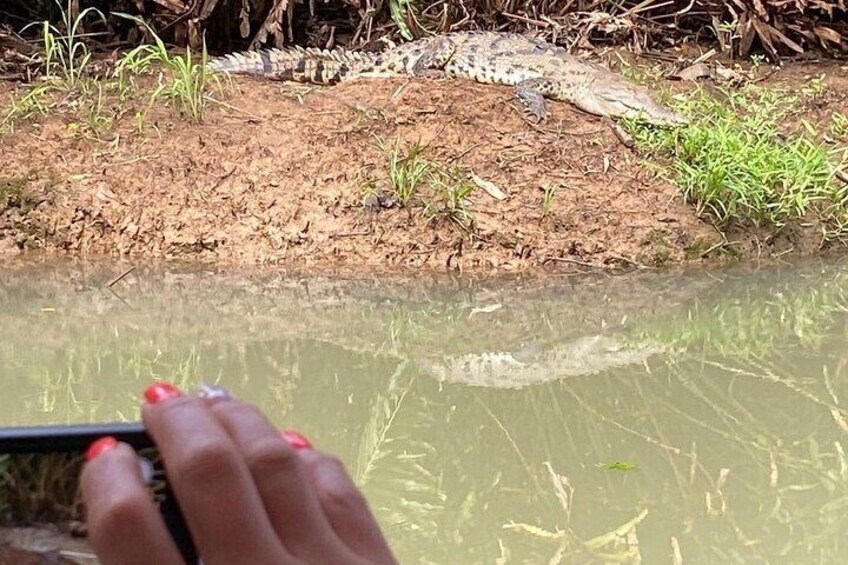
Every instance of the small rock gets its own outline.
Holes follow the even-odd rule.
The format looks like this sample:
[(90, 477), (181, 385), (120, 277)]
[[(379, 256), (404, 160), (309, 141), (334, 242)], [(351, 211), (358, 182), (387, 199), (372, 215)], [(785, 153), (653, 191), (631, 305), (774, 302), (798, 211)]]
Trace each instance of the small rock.
[(363, 206), (370, 210), (375, 210), (393, 208), (398, 205), (398, 201), (394, 196), (388, 195), (371, 194), (363, 200)]

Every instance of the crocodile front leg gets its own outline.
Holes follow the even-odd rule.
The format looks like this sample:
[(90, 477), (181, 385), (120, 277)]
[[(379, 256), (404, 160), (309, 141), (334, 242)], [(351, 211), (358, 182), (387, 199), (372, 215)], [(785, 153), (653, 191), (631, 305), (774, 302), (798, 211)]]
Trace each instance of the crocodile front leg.
[(426, 48), (424, 52), (412, 66), (409, 71), (411, 75), (421, 77), (440, 77), (444, 75), (442, 69), (454, 54), (456, 47), (455, 43), (447, 38), (439, 38)]
[(526, 110), (539, 121), (546, 119), (547, 115), (547, 105), (545, 100), (545, 96), (552, 97), (557, 93), (559, 86), (558, 82), (554, 80), (545, 78), (535, 78), (523, 80), (516, 85), (515, 96), (524, 106)]

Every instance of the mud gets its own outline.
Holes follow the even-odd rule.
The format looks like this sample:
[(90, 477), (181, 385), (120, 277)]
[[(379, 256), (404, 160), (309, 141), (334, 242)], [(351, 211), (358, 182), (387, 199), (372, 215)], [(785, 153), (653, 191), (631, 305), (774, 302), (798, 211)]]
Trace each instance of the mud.
[[(615, 135), (608, 122), (561, 103), (550, 103), (550, 121), (539, 125), (528, 122), (511, 100), (511, 88), (430, 79), (365, 81), (326, 88), (303, 87), (239, 78), (219, 102), (210, 105), (202, 123), (195, 124), (156, 104), (140, 123), (131, 111), (109, 109), (110, 127), (84, 136), (86, 125), (57, 111), (0, 138), (0, 180), (19, 194), (0, 203), (0, 251), (8, 255), (35, 248), (82, 256), (110, 256), (199, 260), (224, 265), (283, 265), (306, 270), (349, 269), (392, 272), (406, 268), (515, 271), (537, 268), (649, 267), (667, 264), (715, 261), (742, 256), (816, 252), (821, 233), (789, 231), (766, 240), (747, 230), (734, 235), (734, 247), (722, 246), (719, 232), (679, 198), (679, 191), (665, 182)], [(399, 138), (407, 148), (416, 141), (428, 145), (424, 156), (444, 166), (470, 170), (508, 195), (501, 201), (478, 186), (467, 201), (473, 223), (465, 228), (449, 216), (431, 217), (421, 205), (402, 209), (388, 197), (378, 201), (368, 194), (390, 194), (386, 157), (374, 142), (379, 136), (390, 145)], [(781, 79), (804, 84), (819, 68), (807, 63), (803, 71), (781, 72)], [(14, 86), (0, 82), (0, 98), (7, 99)], [(423, 203), (439, 204), (438, 194), (421, 194)], [(845, 103), (834, 95), (820, 113)], [(554, 197), (545, 205), (545, 190)]]

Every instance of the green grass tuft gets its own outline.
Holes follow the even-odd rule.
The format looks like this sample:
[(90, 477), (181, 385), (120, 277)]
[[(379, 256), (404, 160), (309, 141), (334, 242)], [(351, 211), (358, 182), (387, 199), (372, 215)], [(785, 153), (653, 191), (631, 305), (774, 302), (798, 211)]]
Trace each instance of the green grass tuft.
[[(469, 229), (474, 221), (469, 198), (476, 188), (467, 171), (460, 168), (450, 169), (424, 156), (427, 146), (417, 141), (405, 151), (397, 138), (390, 149), (381, 137), (376, 136), (375, 144), (385, 155), (388, 172), (388, 183), (390, 192), (399, 205), (406, 208), (420, 206), (428, 222), (443, 219), (451, 220), (464, 229)], [(366, 186), (366, 192), (375, 193), (377, 184)]]
[(12, 100), (10, 104), (0, 117), (0, 133), (7, 133), (13, 131), (16, 124), (37, 114), (46, 115), (55, 104), (50, 98), (57, 93), (66, 94), (65, 99), (72, 99), (88, 92), (87, 70), (91, 59), (91, 52), (79, 34), (80, 27), (89, 16), (96, 15), (105, 22), (104, 14), (92, 6), (81, 11), (75, 19), (71, 18), (71, 0), (67, 1), (67, 9), (57, 0), (55, 1), (61, 12), (61, 28), (45, 21), (24, 26), (24, 30), (34, 25), (41, 25), (43, 72), (43, 82), (35, 86), (21, 98)]
[[(149, 97), (150, 105), (162, 98), (172, 102), (180, 114), (198, 122), (202, 120), (205, 108), (211, 98), (208, 94), (210, 84), (220, 84), (220, 78), (207, 68), (208, 56), (205, 44), (199, 58), (189, 48), (182, 56), (169, 53), (164, 43), (143, 20), (135, 16), (116, 12), (115, 15), (131, 20), (146, 28), (153, 39), (153, 44), (142, 45), (126, 53), (116, 65), (113, 77), (94, 77), (90, 71), (92, 55), (80, 32), (83, 22), (95, 15), (105, 21), (103, 13), (92, 7), (82, 10), (76, 18), (71, 18), (71, 1), (64, 8), (57, 0), (61, 13), (61, 23), (57, 26), (45, 21), (41, 23), (43, 47), (41, 55), (44, 75), (41, 82), (33, 87), (22, 97), (12, 99), (8, 107), (0, 112), (0, 133), (12, 132), (20, 121), (28, 119), (38, 114), (45, 115), (56, 109), (71, 109), (78, 119), (69, 127), (87, 137), (99, 140), (101, 130), (110, 128), (115, 118), (107, 113), (107, 101), (117, 95), (121, 102), (134, 98), (139, 92), (135, 78), (142, 73), (158, 71), (158, 84)], [(146, 111), (136, 111), (135, 115), (143, 121)], [(143, 124), (136, 124), (140, 132)]]
[(12, 98), (8, 106), (0, 118), (0, 133), (10, 133), (15, 130), (15, 127), (18, 122), (28, 119), (38, 114), (45, 115), (48, 113), (50, 104), (47, 100), (47, 94), (53, 89), (52, 85), (46, 83), (35, 86), (31, 89), (23, 96), (19, 98)]
[(204, 40), (199, 62), (195, 60), (190, 47), (180, 56), (169, 53), (163, 41), (145, 21), (134, 15), (116, 12), (115, 15), (131, 20), (146, 28), (155, 43), (142, 45), (128, 52), (118, 63), (115, 70), (121, 92), (133, 90), (134, 76), (149, 71), (155, 65), (160, 65), (159, 84), (151, 96), (151, 102), (161, 97), (171, 100), (181, 114), (186, 115), (199, 122), (202, 118), (207, 101), (207, 87), (210, 82), (220, 85), (219, 78), (207, 68), (208, 54)]
[(424, 212), (429, 221), (436, 221), (443, 218), (453, 221), (466, 229), (471, 227), (473, 220), (473, 215), (469, 198), (476, 188), (476, 186), (461, 169), (449, 170), (439, 168), (434, 176), (434, 185), (437, 190), (435, 198), (425, 204)]
[(667, 159), (666, 173), (681, 188), (687, 202), (694, 203), (700, 213), (707, 212), (721, 225), (737, 222), (750, 222), (757, 226), (779, 227), (812, 213), (841, 233), (848, 217), (845, 205), (846, 191), (837, 178), (838, 169), (847, 161), (845, 148), (832, 150), (819, 143), (811, 130), (794, 134), (783, 132), (782, 124), (798, 113), (797, 100), (784, 93), (750, 86), (736, 92), (725, 92), (728, 100), (724, 102), (697, 90), (680, 99), (672, 100), (671, 105), (691, 119), (690, 125), (675, 129), (659, 129), (629, 121), (623, 122), (641, 149), (651, 156)]
[(98, 16), (104, 24), (106, 20), (104, 13), (93, 7), (86, 8), (79, 12), (76, 18), (71, 19), (72, 12), (72, 0), (67, 0), (67, 9), (56, 0), (55, 1), (61, 12), (62, 29), (51, 24), (47, 21), (40, 22), (42, 29), (44, 72), (45, 76), (53, 82), (55, 86), (69, 91), (78, 87), (86, 79), (86, 71), (91, 59), (91, 53), (87, 45), (82, 39), (79, 33), (80, 26), (91, 13)]
[(832, 115), (831, 119), (830, 132), (836, 139), (848, 142), (848, 115), (837, 112)]
[(421, 187), (436, 168), (435, 164), (425, 159), (423, 155), (427, 147), (420, 143), (413, 144), (405, 153), (398, 138), (391, 149), (387, 148), (385, 141), (378, 136), (375, 143), (386, 156), (389, 174), (389, 178), (392, 194), (400, 205), (406, 207), (416, 195)]

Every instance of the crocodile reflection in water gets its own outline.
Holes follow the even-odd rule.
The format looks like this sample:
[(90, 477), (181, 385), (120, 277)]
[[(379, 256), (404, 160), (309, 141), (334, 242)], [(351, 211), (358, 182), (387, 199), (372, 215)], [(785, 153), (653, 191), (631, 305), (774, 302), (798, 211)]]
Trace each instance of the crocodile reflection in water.
[(443, 382), (458, 383), (474, 386), (501, 388), (519, 388), (569, 377), (596, 374), (618, 367), (643, 364), (652, 356), (665, 350), (662, 346), (651, 343), (639, 343), (627, 345), (611, 336), (599, 334), (579, 337), (571, 341), (557, 343), (547, 347), (534, 341), (521, 344), (516, 350), (449, 355), (444, 357), (428, 357), (416, 359), (417, 365), (426, 373)]

